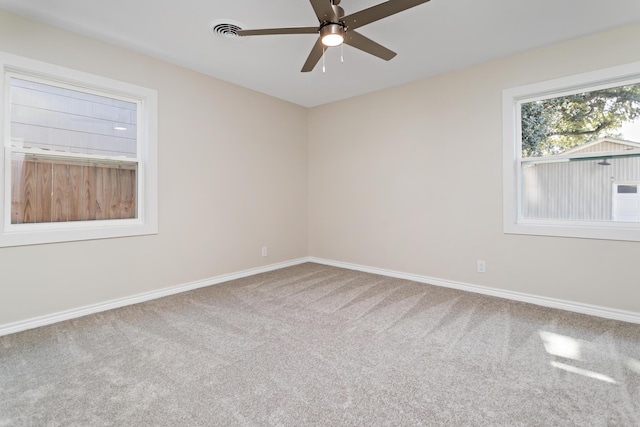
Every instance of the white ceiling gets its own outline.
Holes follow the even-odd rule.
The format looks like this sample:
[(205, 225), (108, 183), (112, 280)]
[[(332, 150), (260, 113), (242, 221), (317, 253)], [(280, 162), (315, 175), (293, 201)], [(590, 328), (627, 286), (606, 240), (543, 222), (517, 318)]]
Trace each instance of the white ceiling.
[[(0, 8), (174, 63), (278, 98), (309, 107), (377, 90), (550, 44), (634, 23), (640, 22), (640, 0), (434, 0), (360, 28), (359, 32), (396, 52), (397, 56), (388, 63), (348, 46), (344, 46), (344, 64), (340, 63), (340, 48), (329, 48), (326, 57), (326, 73), (322, 73), (321, 63), (310, 73), (299, 72), (318, 36), (312, 34), (255, 36), (234, 40), (214, 35), (210, 28), (213, 21), (240, 23), (243, 29), (282, 27), (314, 26), (319, 23), (308, 0), (107, 0), (0, 0)], [(343, 0), (340, 4), (348, 14), (378, 4), (382, 0)]]

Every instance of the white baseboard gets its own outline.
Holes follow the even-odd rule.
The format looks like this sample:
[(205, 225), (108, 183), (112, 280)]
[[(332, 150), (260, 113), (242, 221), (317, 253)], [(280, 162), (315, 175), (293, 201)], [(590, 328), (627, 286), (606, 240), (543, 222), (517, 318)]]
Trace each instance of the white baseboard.
[(139, 303), (196, 289), (258, 274), (304, 263), (309, 261), (308, 257), (304, 257), (297, 259), (288, 261), (228, 274), (221, 275), (197, 281), (158, 290), (81, 307), (38, 317), (2, 325), (0, 325), (0, 336), (6, 335), (59, 322), (76, 318), (108, 310)]
[(640, 324), (640, 313), (545, 297), (459, 282), (402, 272), (313, 257), (304, 257), (297, 259), (219, 276), (162, 289), (55, 313), (12, 323), (0, 325), (0, 336), (6, 335), (26, 330), (125, 306), (139, 303), (196, 289), (287, 267), (309, 262), (408, 280), (438, 286), (450, 288), (553, 308), (610, 319)]
[(504, 290), (442, 279), (360, 265), (312, 257), (308, 257), (310, 262), (354, 270), (391, 277), (409, 280), (427, 284), (450, 288), (517, 301), (589, 315), (610, 319), (640, 324), (640, 313), (569, 301)]

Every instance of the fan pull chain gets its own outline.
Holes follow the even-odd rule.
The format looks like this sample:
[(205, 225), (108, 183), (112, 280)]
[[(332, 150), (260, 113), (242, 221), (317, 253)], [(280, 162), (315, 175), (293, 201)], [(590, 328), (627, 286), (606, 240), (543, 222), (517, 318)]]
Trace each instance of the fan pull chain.
[(324, 74), (326, 72), (325, 63), (325, 54), (326, 48), (323, 47), (322, 62), (322, 68)]
[(341, 46), (341, 63), (344, 63), (344, 43), (343, 43), (339, 46)]

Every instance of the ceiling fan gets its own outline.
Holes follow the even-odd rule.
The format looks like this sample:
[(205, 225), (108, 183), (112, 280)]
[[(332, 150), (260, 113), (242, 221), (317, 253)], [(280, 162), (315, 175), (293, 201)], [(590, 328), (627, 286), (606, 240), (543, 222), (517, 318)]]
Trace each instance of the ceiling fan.
[(379, 44), (355, 31), (358, 28), (429, 1), (430, 0), (390, 0), (349, 15), (345, 16), (343, 8), (339, 7), (340, 0), (309, 0), (319, 21), (320, 25), (316, 27), (277, 28), (269, 29), (241, 30), (236, 32), (240, 36), (295, 34), (319, 34), (319, 37), (312, 49), (301, 71), (306, 72), (312, 71), (322, 56), (326, 48), (340, 45), (344, 43), (387, 61), (395, 57), (396, 53)]

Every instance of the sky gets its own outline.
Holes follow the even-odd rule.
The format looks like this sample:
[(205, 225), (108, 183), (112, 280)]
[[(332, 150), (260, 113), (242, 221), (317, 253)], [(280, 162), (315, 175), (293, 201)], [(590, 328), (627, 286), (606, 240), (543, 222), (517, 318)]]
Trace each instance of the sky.
[(623, 135), (623, 139), (636, 142), (640, 142), (640, 120), (636, 120), (638, 121), (626, 123), (622, 126), (621, 131)]

